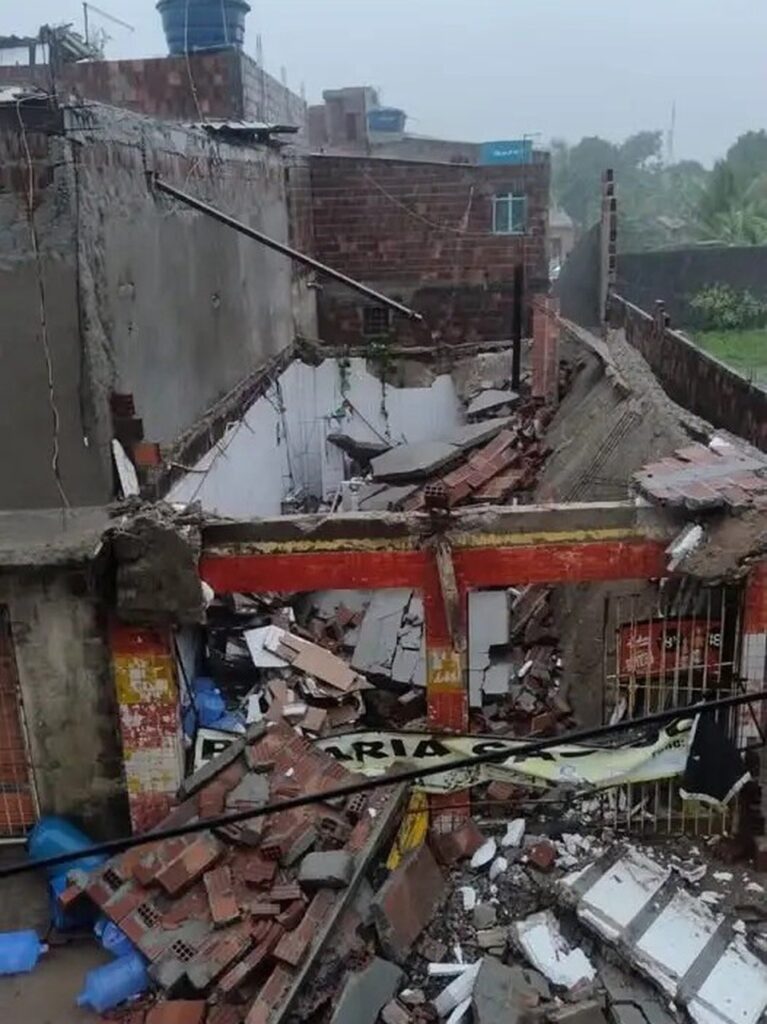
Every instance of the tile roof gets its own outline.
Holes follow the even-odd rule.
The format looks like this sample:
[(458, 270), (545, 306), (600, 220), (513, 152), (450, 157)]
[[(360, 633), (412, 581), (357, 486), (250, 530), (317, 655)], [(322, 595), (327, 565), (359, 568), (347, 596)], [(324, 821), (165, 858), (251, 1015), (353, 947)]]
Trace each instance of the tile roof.
[(758, 506), (767, 506), (767, 458), (751, 449), (716, 440), (709, 446), (694, 444), (677, 450), (672, 456), (647, 465), (633, 476), (634, 482), (640, 493), (650, 500), (663, 504), (690, 510), (737, 509)]

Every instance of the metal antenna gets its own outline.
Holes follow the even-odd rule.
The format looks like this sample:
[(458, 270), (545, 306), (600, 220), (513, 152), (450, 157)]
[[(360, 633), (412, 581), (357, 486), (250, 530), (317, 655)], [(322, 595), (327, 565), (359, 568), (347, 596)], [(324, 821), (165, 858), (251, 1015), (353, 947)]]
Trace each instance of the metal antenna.
[(113, 23), (131, 32), (135, 32), (135, 27), (91, 3), (83, 2), (85, 37), (87, 43), (89, 40), (89, 12), (93, 12)]

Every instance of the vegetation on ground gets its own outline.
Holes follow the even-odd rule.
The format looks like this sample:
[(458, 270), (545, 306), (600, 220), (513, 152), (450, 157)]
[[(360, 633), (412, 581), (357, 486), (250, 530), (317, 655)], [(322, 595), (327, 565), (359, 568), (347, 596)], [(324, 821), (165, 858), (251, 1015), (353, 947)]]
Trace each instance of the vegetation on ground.
[(767, 328), (701, 332), (694, 335), (694, 340), (701, 348), (722, 361), (747, 378), (763, 386), (767, 386)]
[(742, 291), (724, 283), (716, 283), (701, 290), (692, 296), (689, 303), (692, 317), (692, 326), (704, 331), (725, 331), (767, 327), (767, 303), (756, 298), (747, 290)]

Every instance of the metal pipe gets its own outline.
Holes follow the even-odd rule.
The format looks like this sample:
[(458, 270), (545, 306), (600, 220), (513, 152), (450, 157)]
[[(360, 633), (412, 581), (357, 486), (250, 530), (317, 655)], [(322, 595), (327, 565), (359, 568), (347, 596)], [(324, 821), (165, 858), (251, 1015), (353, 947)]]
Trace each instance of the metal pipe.
[(286, 245), (241, 222), (191, 195), (182, 191), (155, 176), (152, 180), (158, 190), (193, 208), (226, 226), (308, 267), (345, 285), (381, 305), (386, 306), (413, 321), (423, 322), (422, 315), (413, 310), (309, 256)]

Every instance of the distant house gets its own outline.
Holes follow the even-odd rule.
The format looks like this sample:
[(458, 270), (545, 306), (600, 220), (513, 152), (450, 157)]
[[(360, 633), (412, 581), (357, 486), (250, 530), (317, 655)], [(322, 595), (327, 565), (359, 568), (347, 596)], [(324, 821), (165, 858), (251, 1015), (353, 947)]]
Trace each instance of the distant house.
[(552, 207), (549, 212), (548, 228), (549, 250), (549, 259), (552, 267), (560, 267), (568, 257), (575, 244), (575, 225), (571, 217), (560, 207)]

